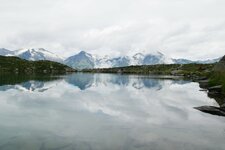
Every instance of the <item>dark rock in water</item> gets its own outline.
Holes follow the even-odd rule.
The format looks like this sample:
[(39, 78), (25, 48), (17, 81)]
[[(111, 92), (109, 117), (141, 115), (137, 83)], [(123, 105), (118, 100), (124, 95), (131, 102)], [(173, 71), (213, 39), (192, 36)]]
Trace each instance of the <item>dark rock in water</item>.
[(209, 92), (221, 93), (222, 91), (222, 85), (217, 85), (219, 86), (215, 86), (208, 88)]
[[(199, 81), (199, 84), (201, 88), (209, 90), (208, 91), (208, 95), (210, 98), (214, 98), (217, 103), (218, 103), (220, 107), (210, 106), (206, 106), (196, 107), (194, 108), (200, 111), (214, 115), (223, 116), (225, 116), (225, 95), (223, 93), (223, 86), (221, 85), (214, 86), (210, 88), (207, 80), (203, 81), (205, 80), (202, 81)], [(220, 78), (224, 77), (222, 76), (225, 72), (225, 55), (215, 66), (213, 69), (215, 77), (218, 73), (218, 75)], [(217, 83), (218, 84), (222, 84), (224, 85), (223, 80), (221, 79), (216, 79)]]
[(209, 85), (208, 86), (209, 80), (200, 80), (199, 83), (200, 88), (207, 89)]
[(207, 89), (201, 89), (198, 91), (205, 91), (206, 93)]
[(200, 81), (207, 80), (209, 78), (205, 77), (198, 77), (199, 82)]
[(209, 90), (212, 89), (221, 89), (222, 87), (222, 85), (218, 85), (216, 86), (210, 87)]
[(215, 100), (220, 106), (221, 108), (222, 106), (225, 102), (225, 95), (220, 93), (214, 92), (208, 92), (208, 97), (211, 98), (215, 99)]
[(214, 115), (223, 116), (225, 116), (225, 108), (223, 107), (208, 106), (203, 106), (199, 107), (193, 107), (196, 109), (200, 111)]
[[(225, 110), (225, 103), (221, 105), (221, 108), (224, 108)], [(224, 100), (225, 100), (225, 99), (224, 98)]]

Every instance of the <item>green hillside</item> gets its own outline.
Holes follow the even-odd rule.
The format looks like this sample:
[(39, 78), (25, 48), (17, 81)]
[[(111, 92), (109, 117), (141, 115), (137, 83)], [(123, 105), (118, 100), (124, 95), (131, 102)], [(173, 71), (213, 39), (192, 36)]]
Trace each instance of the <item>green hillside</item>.
[(225, 94), (225, 56), (219, 61), (221, 62), (217, 63), (213, 69), (212, 73), (211, 73), (209, 82), (210, 86), (222, 85), (222, 89), (224, 94)]
[(186, 64), (182, 65), (178, 64), (161, 64), (157, 65), (152, 65), (134, 66), (122, 67), (114, 68), (110, 68), (96, 69), (82, 70), (85, 72), (95, 72), (110, 73), (114, 73), (133, 74), (142, 74), (161, 75), (176, 75), (189, 77), (206, 76), (211, 72), (214, 66), (213, 64)]
[(34, 74), (63, 74), (67, 72), (74, 72), (75, 70), (67, 66), (56, 62), (46, 61), (29, 61), (21, 59), (17, 57), (10, 57), (0, 56), (0, 74), (9, 74), (7, 73), (16, 74), (29, 74), (27, 75)]

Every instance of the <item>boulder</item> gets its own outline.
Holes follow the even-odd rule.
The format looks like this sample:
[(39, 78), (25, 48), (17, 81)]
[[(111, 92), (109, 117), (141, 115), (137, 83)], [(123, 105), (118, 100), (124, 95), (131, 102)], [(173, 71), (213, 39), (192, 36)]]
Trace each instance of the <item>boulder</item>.
[(216, 85), (218, 86), (209, 87), (208, 90), (210, 92), (217, 93), (221, 93), (222, 91), (222, 85)]
[(208, 89), (209, 84), (208, 86), (209, 82), (209, 80), (205, 79), (207, 80), (200, 80), (199, 83), (200, 88), (206, 89), (207, 87)]
[(212, 98), (220, 105), (218, 106), (222, 107), (221, 104), (222, 106), (225, 102), (225, 95), (220, 93), (210, 92), (208, 92), (208, 97), (210, 98)]
[(200, 111), (214, 115), (223, 116), (225, 116), (225, 108), (223, 107), (208, 106), (203, 106), (199, 107), (193, 107), (196, 109)]

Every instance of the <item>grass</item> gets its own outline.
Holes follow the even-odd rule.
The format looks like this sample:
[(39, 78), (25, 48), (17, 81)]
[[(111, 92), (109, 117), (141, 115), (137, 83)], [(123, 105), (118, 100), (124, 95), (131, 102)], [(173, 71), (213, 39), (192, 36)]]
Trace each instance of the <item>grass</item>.
[(151, 65), (133, 66), (123, 67), (111, 68), (93, 69), (82, 70), (84, 71), (82, 72), (91, 72), (96, 73), (94, 72), (111, 73), (115, 73), (134, 74), (142, 74), (161, 75), (173, 75), (192, 76), (207, 76), (212, 69), (214, 65), (212, 64), (187, 64), (183, 65), (177, 64), (161, 64), (157, 65)]
[(223, 85), (222, 86), (222, 91), (224, 95), (225, 93), (225, 72), (214, 72), (210, 75), (209, 80), (209, 86)]

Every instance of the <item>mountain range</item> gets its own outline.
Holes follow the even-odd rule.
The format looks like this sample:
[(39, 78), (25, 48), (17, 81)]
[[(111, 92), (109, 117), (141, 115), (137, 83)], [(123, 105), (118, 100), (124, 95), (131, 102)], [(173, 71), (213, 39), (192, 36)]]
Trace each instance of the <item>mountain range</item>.
[(21, 58), (24, 59), (32, 61), (43, 60), (48, 60), (62, 63), (67, 65), (75, 69), (82, 70), (82, 69), (101, 68), (122, 67), (126, 66), (137, 65), (145, 65), (166, 64), (182, 64), (199, 63), (197, 64), (203, 63), (201, 64), (213, 63), (218, 62), (221, 58), (206, 60), (194, 61), (186, 59), (176, 59), (170, 58), (159, 52), (149, 53), (151, 54), (146, 54), (138, 53), (132, 56), (127, 56), (113, 57), (107, 56), (107, 55), (102, 57), (95, 55), (90, 54), (84, 51), (79, 52), (79, 53), (69, 57), (65, 59), (51, 52), (46, 50), (43, 48), (35, 48), (21, 49), (13, 51), (7, 49), (1, 48), (0, 51), (0, 55), (5, 56), (16, 56)]
[(16, 56), (23, 59), (32, 61), (43, 60), (47, 60), (63, 63), (63, 58), (53, 53), (42, 48), (32, 48), (24, 49), (20, 49), (13, 51), (3, 48), (1, 48), (0, 51), (0, 55), (3, 56)]

